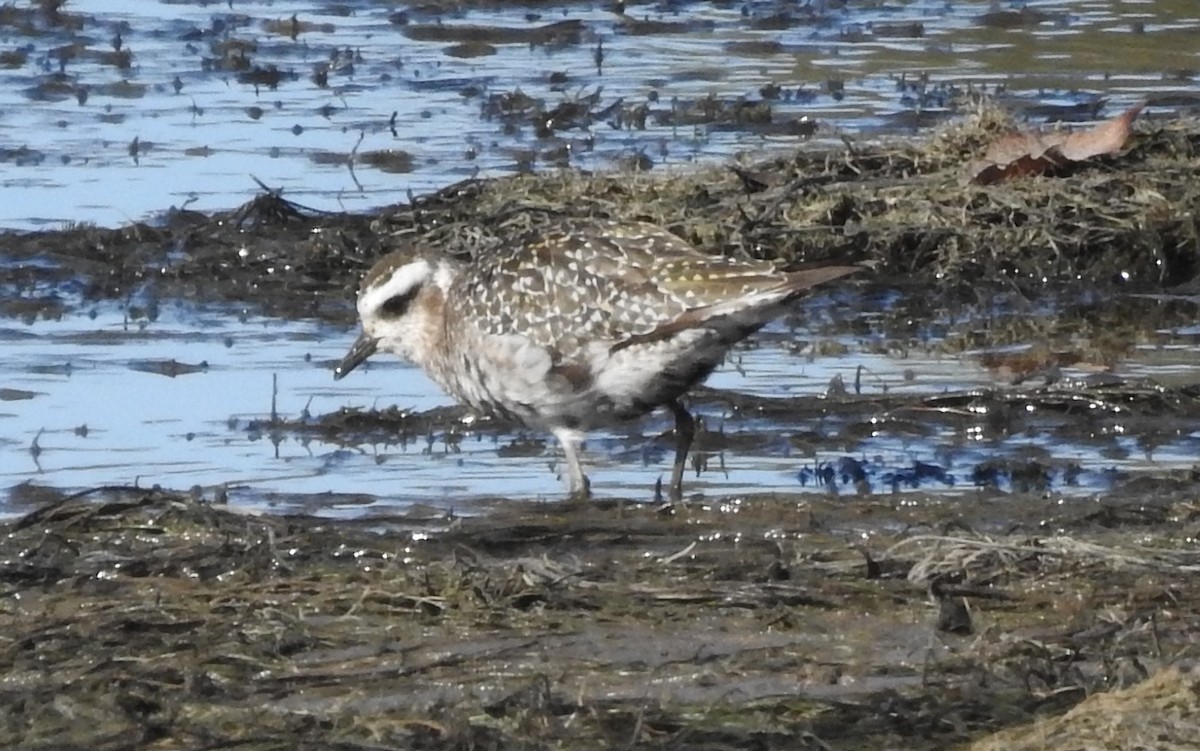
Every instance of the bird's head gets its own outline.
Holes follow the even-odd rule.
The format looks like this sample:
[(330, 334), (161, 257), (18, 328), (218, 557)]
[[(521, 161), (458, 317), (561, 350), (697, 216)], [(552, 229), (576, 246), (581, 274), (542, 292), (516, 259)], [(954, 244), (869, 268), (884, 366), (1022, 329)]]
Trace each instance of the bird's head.
[(360, 286), (357, 301), (357, 310), (362, 330), (358, 338), (334, 370), (335, 379), (342, 378), (379, 350), (392, 352), (406, 359), (420, 364), (424, 361), (431, 345), (430, 337), (436, 336), (446, 293), (454, 277), (454, 268), (450, 261), (414, 255), (410, 252), (398, 251), (381, 259), (365, 276)]

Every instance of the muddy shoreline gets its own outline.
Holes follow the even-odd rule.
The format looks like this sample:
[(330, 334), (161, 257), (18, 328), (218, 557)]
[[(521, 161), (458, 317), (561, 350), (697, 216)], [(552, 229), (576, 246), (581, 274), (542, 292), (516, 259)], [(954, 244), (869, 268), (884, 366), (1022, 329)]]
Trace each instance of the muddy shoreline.
[[(1158, 748), (1182, 748), (1199, 726), (1197, 678), (1185, 670), (1197, 653), (1197, 510), (1192, 482), (1056, 508), (1037, 495), (981, 495), (965, 498), (801, 500), (780, 496), (716, 500), (667, 513), (643, 504), (588, 506), (499, 502), (486, 518), (407, 516), (359, 524), (306, 518), (253, 517), (167, 492), (115, 487), (46, 506), (3, 528), (0, 577), (4, 584), (3, 740), (9, 748), (514, 748), (571, 747), (955, 748), (1000, 730), (1055, 717), (1096, 692), (1132, 687), (1171, 665), (1186, 671), (1158, 675), (1158, 693), (1174, 691), (1170, 714), (1140, 703), (1139, 738), (1157, 734)], [(990, 528), (996, 504), (1003, 505), (1008, 529)], [(1129, 738), (1094, 737), (1104, 747), (1125, 747)], [(1007, 748), (1055, 748), (1013, 741)]]
[[(31, 749), (218, 748), (895, 748), (899, 749), (1128, 747), (1191, 748), (1200, 734), (1200, 684), (1188, 666), (1198, 657), (1200, 477), (1195, 469), (1126, 479), (1092, 498), (1063, 498), (1031, 462), (992, 468), (1010, 481), (952, 493), (897, 493), (836, 477), (826, 493), (706, 497), (674, 509), (617, 498), (586, 506), (499, 499), (466, 517), (427, 508), (358, 522), (247, 514), (207, 490), (104, 488), (65, 498), (51, 486), (13, 490), (25, 515), (0, 527), (0, 746)], [(909, 294), (870, 326), (881, 347), (922, 347), (917, 322), (953, 320), (964, 308), (1049, 311), (1001, 327), (970, 325), (937, 345), (962, 352), (1071, 334), (1072, 349), (990, 354), (1015, 383), (1011, 391), (915, 397), (900, 411), (914, 429), (1022, 431), (1021, 415), (1056, 410), (1062, 436), (1187, 436), (1200, 420), (1197, 383), (1062, 382), (1055, 369), (1080, 359), (1104, 363), (1168, 322), (1195, 321), (1200, 124), (1145, 124), (1127, 151), (1073, 168), (1068, 174), (988, 186), (963, 185), (962, 170), (1000, 121), (983, 118), (918, 144), (864, 145), (664, 178), (562, 173), (463, 183), (370, 216), (315, 213), (272, 194), (218, 216), (175, 211), (161, 225), (2, 235), (3, 316), (36, 320), (119, 300), (132, 320), (152, 320), (164, 300), (227, 303), (272, 315), (350, 325), (356, 276), (386, 251), (418, 241), (461, 255), (565, 215), (651, 220), (710, 251), (776, 257), (791, 263), (866, 262), (873, 271), (859, 291), (936, 289), (937, 295)], [(407, 427), (384, 410), (264, 426), (284, 431), (344, 431), (349, 442), (449, 431), (456, 412), (419, 416)], [(870, 425), (880, 402), (854, 398), (820, 402), (701, 392), (746, 412), (798, 418), (812, 408)], [(1153, 315), (1131, 315), (1146, 295), (1157, 300)]]

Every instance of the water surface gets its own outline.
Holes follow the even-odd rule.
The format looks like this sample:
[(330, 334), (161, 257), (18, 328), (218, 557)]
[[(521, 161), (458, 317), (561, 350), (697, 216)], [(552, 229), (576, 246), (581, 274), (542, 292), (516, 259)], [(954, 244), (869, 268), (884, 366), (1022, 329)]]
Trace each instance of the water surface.
[[(116, 305), (51, 320), (0, 322), (0, 338), (7, 354), (0, 365), (0, 486), (13, 490), (25, 482), (71, 490), (104, 484), (191, 488), (210, 501), (225, 487), (232, 502), (251, 508), (355, 515), (393, 511), (420, 504), (465, 510), (476, 500), (501, 496), (556, 500), (563, 496), (562, 462), (553, 439), (535, 432), (477, 430), (469, 423), (402, 441), (399, 437), (348, 446), (278, 426), (271, 420), (312, 420), (345, 407), (427, 409), (452, 404), (419, 370), (382, 356), (336, 383), (330, 369), (352, 341), (352, 332), (317, 323), (257, 317), (227, 309), (164, 303), (153, 320), (129, 320)], [(1035, 409), (999, 431), (959, 406), (910, 399), (1010, 387), (1012, 376), (984, 364), (978, 353), (940, 353), (937, 339), (903, 350), (866, 337), (821, 334), (832, 318), (864, 315), (827, 298), (814, 298), (797, 317), (776, 323), (737, 351), (708, 384), (723, 391), (768, 397), (817, 397), (844, 392), (851, 403), (822, 413), (810, 409), (760, 416), (717, 398), (698, 398), (695, 406), (711, 434), (701, 437), (685, 490), (719, 498), (762, 492), (903, 494), (915, 490), (957, 494), (994, 490), (1043, 490), (1057, 497), (1087, 497), (1139, 474), (1189, 470), (1200, 453), (1200, 433), (1192, 425), (1170, 433), (1171, 420), (1109, 416), (1093, 421)], [(585, 459), (597, 496), (652, 501), (657, 479), (668, 477), (672, 460), (669, 417), (657, 415), (590, 436)], [(1141, 347), (1112, 367), (1109, 376), (1186, 383), (1197, 371), (1197, 337), (1186, 326), (1160, 332), (1161, 341)], [(1096, 378), (1094, 366), (1081, 365), (1056, 374), (1066, 380)]]
[[(1197, 111), (1200, 9), (1192, 0), (1050, 0), (1021, 3), (917, 1), (864, 4), (821, 0), (805, 3), (627, 3), (620, 15), (611, 3), (453, 5), (449, 10), (400, 3), (276, 1), (228, 4), (182, 0), (132, 3), (96, 0), (66, 4), (61, 20), (33, 10), (0, 27), (0, 228), (36, 228), (78, 221), (118, 226), (177, 206), (208, 210), (237, 206), (261, 191), (259, 181), (314, 209), (360, 211), (401, 201), (468, 177), (565, 166), (598, 170), (634, 163), (660, 171), (792, 148), (805, 138), (836, 146), (844, 136), (914, 133), (972, 109), (973, 91), (984, 89), (1035, 122), (1105, 118), (1149, 97), (1151, 118)], [(558, 23), (577, 24), (575, 34), (549, 37), (530, 33)], [(563, 107), (587, 115), (565, 119)], [(486, 47), (463, 48), (478, 38)]]

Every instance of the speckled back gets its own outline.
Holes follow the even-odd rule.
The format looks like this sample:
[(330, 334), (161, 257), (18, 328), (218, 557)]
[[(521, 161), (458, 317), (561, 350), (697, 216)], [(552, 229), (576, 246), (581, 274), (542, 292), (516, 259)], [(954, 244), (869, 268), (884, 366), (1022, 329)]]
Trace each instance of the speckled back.
[(448, 316), (469, 320), (487, 334), (522, 334), (538, 345), (566, 353), (580, 348), (583, 342), (598, 340), (618, 342), (637, 335), (643, 335), (691, 310), (782, 285), (787, 277), (768, 262), (729, 259), (703, 254), (676, 236), (654, 225), (639, 223), (570, 220), (511, 244), (486, 251), (461, 270), (448, 298)]

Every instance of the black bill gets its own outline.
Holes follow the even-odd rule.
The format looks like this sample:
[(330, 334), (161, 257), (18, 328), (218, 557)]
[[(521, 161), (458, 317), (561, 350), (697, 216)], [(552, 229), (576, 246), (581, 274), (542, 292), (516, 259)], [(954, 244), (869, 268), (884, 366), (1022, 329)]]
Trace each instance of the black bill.
[(368, 336), (365, 332), (360, 334), (356, 341), (334, 370), (334, 380), (339, 380), (360, 365), (377, 351), (378, 339)]

